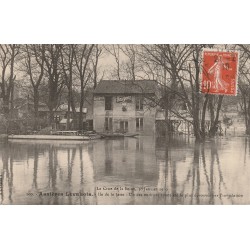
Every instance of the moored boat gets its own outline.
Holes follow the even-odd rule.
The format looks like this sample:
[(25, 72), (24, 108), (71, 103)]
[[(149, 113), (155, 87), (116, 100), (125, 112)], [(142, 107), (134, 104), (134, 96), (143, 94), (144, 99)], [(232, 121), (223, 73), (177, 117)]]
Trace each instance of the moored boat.
[(8, 140), (15, 139), (24, 139), (41, 140), (91, 140), (91, 137), (87, 136), (79, 135), (42, 135), (34, 134), (32, 135), (8, 135)]
[(88, 136), (89, 136), (91, 140), (99, 139), (103, 138), (103, 135), (100, 134), (95, 132), (96, 131), (89, 131), (81, 133), (81, 135)]
[(101, 139), (103, 136), (94, 132), (90, 132), (84, 133), (77, 131), (51, 131), (51, 134), (45, 134), (47, 135), (41, 134), (31, 134), (17, 135), (11, 134), (13, 135), (8, 135), (8, 139), (23, 139), (41, 140), (78, 140), (83, 141), (90, 140)]
[(101, 133), (101, 135), (105, 138), (119, 138), (130, 137), (134, 137), (140, 135), (136, 133), (123, 133), (115, 132), (113, 133)]

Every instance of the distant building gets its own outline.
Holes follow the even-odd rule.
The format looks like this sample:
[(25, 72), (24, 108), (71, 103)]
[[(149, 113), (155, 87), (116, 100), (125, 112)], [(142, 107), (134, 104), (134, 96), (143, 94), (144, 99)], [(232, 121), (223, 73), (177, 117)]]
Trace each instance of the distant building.
[(94, 94), (93, 117), (94, 129), (98, 132), (127, 132), (138, 133), (144, 135), (153, 135), (155, 131), (155, 122), (156, 108), (152, 104), (152, 100), (156, 94), (157, 82), (152, 80), (138, 80), (134, 81), (122, 80), (121, 81), (115, 80), (102, 80), (95, 89)]
[(241, 98), (238, 94), (238, 96), (225, 96), (223, 102), (220, 115), (221, 125), (222, 130), (224, 135), (231, 135), (235, 136), (244, 135), (246, 130), (244, 113), (241, 106)]
[[(83, 130), (93, 130), (93, 93), (89, 91), (85, 93), (83, 108)], [(33, 100), (28, 98), (28, 100), (23, 98), (15, 99), (15, 110), (16, 118), (21, 119), (28, 119), (33, 117), (34, 111), (34, 105)], [(53, 128), (63, 130), (67, 130), (68, 104), (60, 104), (57, 108), (53, 113), (54, 122), (55, 123), (51, 124)], [(38, 117), (40, 121), (41, 128), (46, 127), (49, 123), (50, 111), (48, 107), (45, 103), (39, 102), (38, 107)], [(77, 129), (78, 128), (80, 109), (78, 105), (75, 108), (76, 121), (73, 121), (73, 112), (70, 108), (69, 121), (69, 125), (68, 129)], [(74, 128), (74, 122), (77, 126)]]

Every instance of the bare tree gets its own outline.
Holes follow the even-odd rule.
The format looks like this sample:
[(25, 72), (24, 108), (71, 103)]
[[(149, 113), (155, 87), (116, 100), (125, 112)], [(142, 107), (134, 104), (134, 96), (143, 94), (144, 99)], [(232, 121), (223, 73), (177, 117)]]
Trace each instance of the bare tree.
[(239, 80), (239, 84), (238, 84), (241, 96), (242, 105), (241, 106), (244, 115), (246, 132), (247, 135), (250, 135), (250, 46), (248, 45), (238, 45), (237, 47), (241, 50), (241, 54), (239, 70), (240, 75)]
[(45, 45), (24, 45), (23, 48), (23, 64), (25, 73), (28, 77), (30, 83), (32, 87), (33, 96), (34, 116), (34, 127), (35, 131), (37, 129), (38, 121), (38, 111), (40, 95), (39, 89), (41, 85), (44, 75), (45, 50)]
[(121, 60), (120, 56), (121, 50), (120, 45), (106, 45), (105, 48), (108, 53), (114, 57), (116, 65), (114, 68), (114, 72), (112, 74), (112, 78), (117, 78), (115, 79), (120, 80), (122, 79), (121, 76)]
[(91, 56), (93, 51), (94, 45), (90, 45), (84, 44), (86, 45), (79, 45), (75, 47), (74, 52), (74, 56), (76, 67), (76, 75), (78, 78), (80, 82), (80, 101), (79, 122), (79, 129), (82, 130), (83, 128), (83, 111), (84, 97), (84, 93), (85, 89), (91, 78), (92, 72), (90, 69)]
[(146, 68), (150, 68), (151, 72), (153, 72), (153, 76), (157, 79), (160, 84), (162, 92), (161, 96), (158, 100), (158, 104), (164, 109), (165, 113), (166, 130), (166, 134), (169, 134), (171, 131), (170, 127), (169, 114), (170, 111), (175, 113), (178, 117), (185, 120), (184, 116), (176, 111), (175, 107), (176, 107), (174, 100), (178, 97), (179, 101), (186, 103), (191, 107), (188, 96), (187, 91), (187, 87), (183, 80), (180, 81), (184, 65), (189, 58), (192, 52), (192, 49), (190, 45), (143, 45), (143, 50), (140, 56), (142, 58), (143, 62), (147, 61)]
[[(143, 45), (143, 50), (140, 56), (144, 62), (147, 61), (146, 67), (150, 66), (152, 70), (154, 78), (158, 79), (162, 89), (162, 93), (161, 97), (158, 101), (159, 105), (164, 108), (167, 127), (167, 131), (171, 133), (168, 117), (170, 113), (185, 121), (193, 126), (195, 136), (197, 141), (201, 141), (205, 139), (206, 135), (213, 137), (217, 131), (219, 124), (219, 115), (221, 108), (223, 96), (219, 96), (217, 97), (206, 94), (205, 95), (200, 93), (200, 74), (202, 69), (201, 58), (203, 48), (208, 47), (205, 45), (169, 45)], [(211, 117), (209, 131), (206, 131), (205, 121), (206, 113), (209, 108)], [(184, 104), (187, 108), (187, 112), (180, 112), (177, 102)], [(192, 119), (192, 120), (187, 119), (187, 113)]]
[(138, 45), (134, 45), (130, 44), (131, 45), (127, 45), (121, 46), (121, 49), (126, 56), (127, 56), (128, 60), (129, 61), (125, 62), (125, 70), (126, 70), (129, 77), (129, 80), (133, 80), (135, 81), (137, 77), (136, 78), (137, 68), (137, 60), (138, 54), (137, 49)]
[(1, 96), (3, 100), (3, 112), (6, 118), (9, 118), (9, 115), (12, 113), (14, 105), (13, 103), (14, 95), (14, 84), (16, 77), (14, 70), (14, 67), (18, 56), (20, 52), (20, 45), (12, 44), (8, 44), (10, 45), (0, 45), (0, 50), (1, 78), (0, 86), (1, 90)]
[(67, 129), (69, 129), (70, 125), (70, 115), (72, 109), (73, 115), (73, 121), (75, 125), (76, 119), (76, 111), (74, 98), (73, 91), (73, 81), (74, 61), (75, 45), (64, 45), (62, 50), (61, 51), (61, 56), (62, 68), (64, 79), (65, 82), (68, 90), (68, 103), (67, 122)]
[(60, 97), (63, 87), (65, 86), (61, 64), (61, 51), (63, 47), (63, 45), (55, 44), (51, 44), (49, 45), (45, 45), (45, 72), (46, 72), (45, 76), (47, 77), (48, 81), (48, 94), (47, 103), (49, 110), (50, 113), (49, 118), (51, 123), (53, 122), (54, 118), (54, 111), (58, 108), (60, 99)]
[[(99, 67), (98, 69), (100, 59), (104, 51), (103, 46), (98, 44), (94, 46), (94, 48), (93, 55), (94, 53), (92, 60), (93, 76), (93, 88), (95, 89), (98, 83), (99, 79), (100, 72), (99, 71)], [(104, 72), (103, 71), (101, 78), (103, 78), (104, 74)]]

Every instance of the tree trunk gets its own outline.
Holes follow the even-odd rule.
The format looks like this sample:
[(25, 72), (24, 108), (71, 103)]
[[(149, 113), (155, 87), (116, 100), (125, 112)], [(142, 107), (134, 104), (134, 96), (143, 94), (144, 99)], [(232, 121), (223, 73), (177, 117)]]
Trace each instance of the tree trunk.
[(73, 117), (72, 116), (73, 122), (73, 126), (75, 130), (77, 127), (77, 119), (75, 105), (74, 100), (72, 95), (71, 102), (72, 115)]
[(70, 128), (70, 113), (71, 109), (70, 111), (71, 103), (71, 91), (69, 87), (68, 96), (68, 103), (67, 118), (67, 125), (66, 126), (68, 131)]
[(218, 131), (219, 125), (219, 114), (220, 112), (223, 99), (223, 97), (225, 96), (221, 95), (219, 97), (216, 113), (216, 116), (214, 120), (213, 124), (211, 124), (211, 127), (209, 131), (209, 137), (213, 137), (215, 136), (217, 131)]
[(165, 112), (165, 137), (168, 138), (169, 138), (170, 133), (169, 128), (169, 94), (166, 90), (165, 93), (165, 105), (164, 103), (165, 108), (164, 106)]
[(201, 132), (203, 137), (207, 136), (206, 135), (205, 124), (206, 111), (209, 98), (209, 96), (207, 93), (205, 96), (205, 100), (203, 106), (202, 114), (201, 123)]
[(250, 93), (248, 96), (248, 107), (245, 113), (247, 122), (246, 127), (246, 134), (249, 135), (250, 135)]
[(193, 124), (194, 128), (194, 132), (195, 140), (196, 142), (200, 142), (204, 141), (205, 137), (201, 132), (199, 124), (199, 120), (194, 119)]
[(81, 90), (81, 96), (80, 103), (79, 118), (79, 130), (83, 130), (83, 112), (84, 96), (84, 92), (83, 85), (82, 83)]
[(246, 128), (246, 135), (250, 135), (250, 119), (248, 119), (248, 122)]
[[(34, 87), (34, 130), (37, 130), (38, 126), (38, 115), (39, 99), (39, 94), (37, 86), (35, 89)], [(29, 103), (28, 104), (29, 106)]]
[(193, 104), (193, 124), (194, 134), (196, 141), (196, 142), (200, 142), (204, 140), (206, 135), (202, 134), (202, 132), (200, 128), (200, 124), (199, 107), (199, 97), (195, 97), (195, 100)]
[(54, 112), (52, 107), (49, 107), (49, 118), (50, 124), (51, 126), (54, 121)]
[(14, 111), (13, 113), (14, 109), (14, 85), (12, 85), (11, 87), (11, 91), (10, 95), (11, 93), (10, 104), (10, 111), (11, 119), (15, 118), (14, 117)]
[(4, 96), (3, 99), (3, 110), (5, 118), (8, 119), (9, 117), (9, 110), (10, 112), (9, 105), (9, 98), (6, 96)]

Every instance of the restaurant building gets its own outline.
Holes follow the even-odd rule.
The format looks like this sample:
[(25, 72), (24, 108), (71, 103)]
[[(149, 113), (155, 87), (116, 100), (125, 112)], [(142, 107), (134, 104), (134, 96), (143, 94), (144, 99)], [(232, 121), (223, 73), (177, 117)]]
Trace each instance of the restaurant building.
[(94, 92), (93, 117), (93, 123), (94, 129), (98, 132), (122, 132), (137, 133), (143, 135), (153, 135), (155, 132), (155, 121), (156, 109), (153, 101), (156, 93), (157, 82), (152, 80), (137, 80), (133, 81), (125, 80), (101, 80)]

